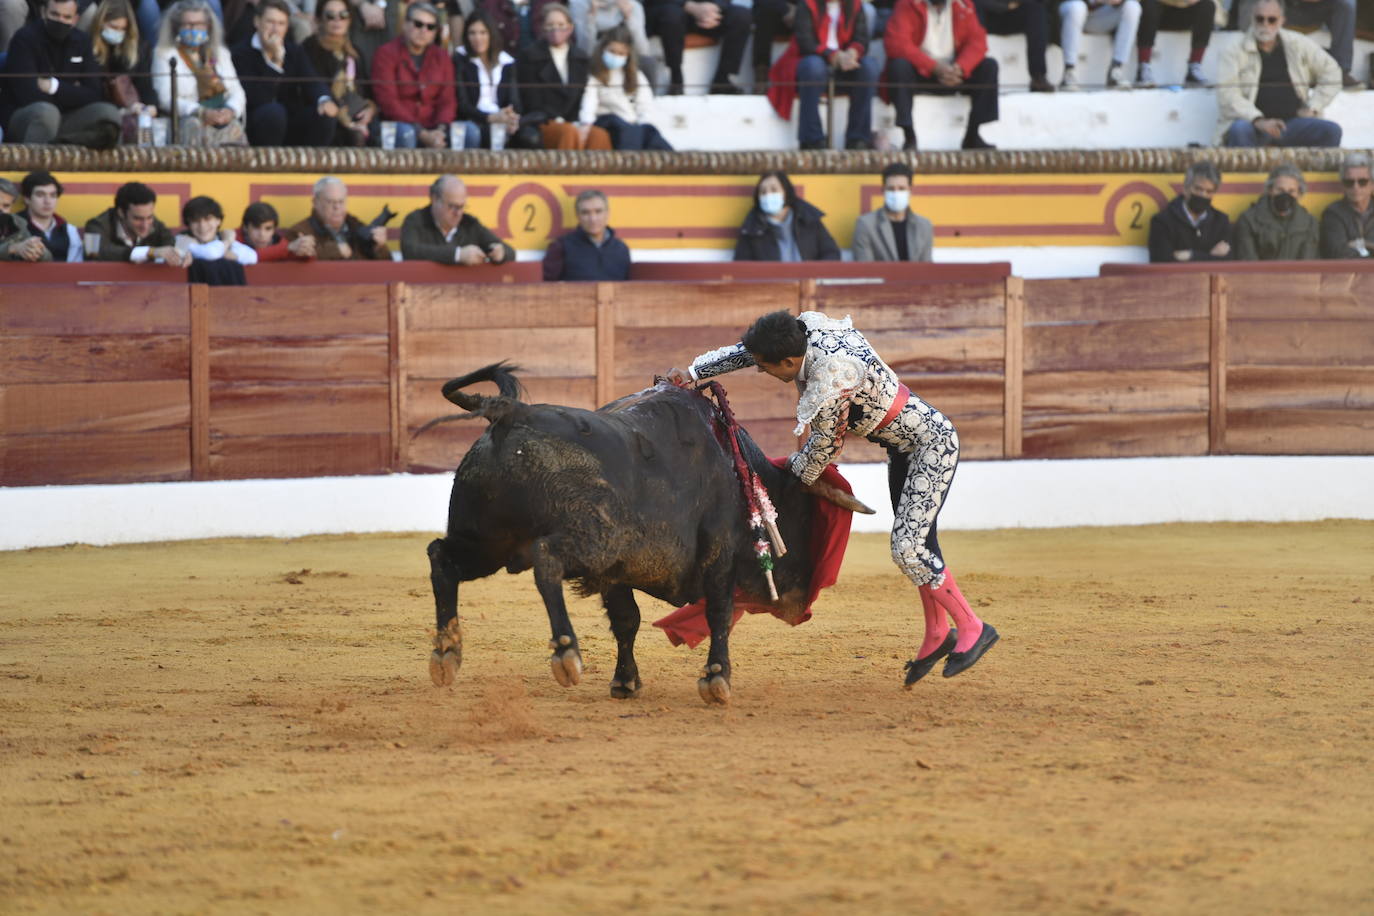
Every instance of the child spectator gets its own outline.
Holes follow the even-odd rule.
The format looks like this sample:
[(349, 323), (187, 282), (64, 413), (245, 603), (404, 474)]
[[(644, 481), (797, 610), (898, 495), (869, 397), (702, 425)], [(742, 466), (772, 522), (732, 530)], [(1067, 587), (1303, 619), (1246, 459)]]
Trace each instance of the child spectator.
[[(222, 25), (205, 0), (178, 0), (167, 10), (160, 27), (157, 45), (153, 52), (152, 81), (157, 94), (160, 109), (177, 119), (178, 145), (197, 146), (247, 145), (243, 121), (246, 110), (246, 99), (228, 50), (224, 47)], [(176, 62), (176, 80), (173, 86), (171, 67)]]
[(756, 261), (793, 262), (817, 260), (839, 261), (842, 257), (839, 247), (822, 222), (823, 212), (798, 197), (788, 176), (780, 170), (770, 170), (761, 176), (754, 193), (754, 205), (740, 228), (734, 258), (738, 261)]
[(833, 69), (837, 91), (850, 96), (846, 138), (846, 149), (869, 149), (872, 120), (872, 102), (879, 74), (876, 62), (868, 54), (866, 13), (858, 0), (802, 0), (796, 6), (794, 39), (769, 72), (768, 98), (781, 118), (790, 119), (793, 99), (800, 96), (798, 136), (801, 149), (825, 149), (827, 144), (819, 113), (820, 99)]
[(246, 266), (258, 263), (258, 256), (255, 249), (236, 240), (232, 231), (220, 232), (223, 221), (223, 210), (218, 202), (207, 196), (197, 196), (189, 200), (182, 209), (182, 216), (185, 228), (174, 240), (175, 247), (188, 253), (196, 260), (213, 261), (223, 260), (236, 261)]
[(254, 249), (259, 262), (294, 260), (309, 260), (315, 256), (315, 238), (306, 234), (290, 241), (278, 230), (279, 216), (274, 207), (264, 202), (255, 202), (246, 208), (243, 215), (241, 226), (236, 235), (236, 240)]
[(317, 9), (318, 20), (316, 33), (307, 38), (302, 46), (316, 72), (328, 83), (330, 96), (338, 108), (338, 120), (343, 130), (336, 132), (335, 144), (346, 146), (364, 146), (375, 133), (373, 125), (377, 109), (369, 97), (369, 73), (368, 62), (352, 43), (349, 34), (351, 11), (347, 0), (324, 0)]
[(466, 148), (502, 148), (506, 141), (493, 145), (493, 128), (512, 141), (520, 130), (520, 115), (517, 109), (516, 74), (516, 61), (503, 47), (503, 39), (492, 18), (484, 12), (478, 10), (465, 22), (462, 45), (454, 55), (453, 62), (457, 80), (458, 120), (464, 124)]
[(613, 148), (620, 150), (651, 150), (670, 151), (674, 149), (646, 119), (654, 96), (648, 80), (640, 69), (630, 33), (624, 26), (618, 26), (601, 37), (591, 62), (589, 79), (582, 101), (578, 120), (580, 124), (594, 123), (595, 127), (606, 130), (611, 139)]
[(652, 54), (647, 37), (644, 8), (640, 0), (571, 0), (569, 5), (574, 21), (574, 40), (579, 50), (591, 56), (599, 36), (619, 26), (624, 26), (628, 31), (641, 68), (650, 78), (651, 85), (660, 88), (661, 62)]

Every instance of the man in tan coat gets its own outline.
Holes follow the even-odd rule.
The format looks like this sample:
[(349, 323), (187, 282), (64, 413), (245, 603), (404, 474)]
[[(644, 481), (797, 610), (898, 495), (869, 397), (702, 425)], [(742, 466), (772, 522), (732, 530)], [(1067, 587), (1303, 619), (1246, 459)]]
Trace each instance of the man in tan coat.
[(1245, 37), (1227, 50), (1220, 61), (1217, 93), (1220, 117), (1214, 143), (1242, 147), (1270, 146), (1338, 147), (1343, 133), (1339, 125), (1318, 116), (1342, 90), (1341, 68), (1319, 45), (1300, 33), (1284, 30), (1284, 8), (1280, 0), (1262, 0), (1254, 5), (1252, 19)]

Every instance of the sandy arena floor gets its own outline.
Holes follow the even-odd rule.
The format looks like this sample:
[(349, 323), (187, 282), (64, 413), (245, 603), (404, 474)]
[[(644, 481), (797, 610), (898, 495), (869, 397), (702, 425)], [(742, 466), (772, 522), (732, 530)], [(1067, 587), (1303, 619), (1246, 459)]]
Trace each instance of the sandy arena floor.
[[(71, 913), (1013, 913), (1374, 913), (1374, 523), (1334, 522), (1314, 525), (1204, 525), (1046, 531), (950, 532), (941, 540), (969, 600), (1003, 632), (1002, 642), (969, 673), (900, 690), (903, 663), (914, 649), (920, 603), (891, 566), (883, 536), (856, 536), (841, 583), (821, 598), (815, 620), (794, 630), (769, 617), (747, 617), (735, 632), (733, 706), (707, 709), (694, 685), (704, 650), (672, 649), (656, 628), (640, 631), (644, 695), (628, 702), (608, 698), (614, 644), (597, 605), (581, 600), (572, 609), (589, 669), (577, 689), (558, 688), (547, 671), (547, 624), (528, 574), (463, 586), (467, 657), (456, 688), (435, 689), (426, 673), (432, 610), (423, 535), (204, 542), (0, 553), (0, 911)], [(668, 609), (645, 600), (646, 617)]]

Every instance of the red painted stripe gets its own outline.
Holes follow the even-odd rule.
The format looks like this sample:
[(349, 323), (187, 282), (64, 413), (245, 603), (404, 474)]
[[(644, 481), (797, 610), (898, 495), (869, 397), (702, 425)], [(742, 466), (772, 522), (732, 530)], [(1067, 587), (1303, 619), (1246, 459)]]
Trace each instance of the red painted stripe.
[(615, 228), (616, 236), (627, 239), (734, 239), (737, 234), (737, 227), (688, 227), (676, 228), (638, 227), (634, 228)]
[(714, 196), (737, 197), (752, 197), (755, 189), (750, 185), (632, 185), (581, 184), (577, 185), (563, 185), (563, 189), (566, 194), (573, 196), (587, 190), (598, 190), (610, 196), (627, 197), (701, 197)]
[[(381, 196), (393, 194), (403, 197), (428, 196), (428, 185), (388, 184), (361, 184), (344, 182), (349, 194), (360, 196)], [(263, 195), (286, 196), (309, 195), (313, 193), (314, 181), (306, 183), (250, 183), (249, 194), (251, 200), (259, 200)], [(470, 197), (494, 197), (497, 191), (496, 186), (468, 184), (467, 189)]]
[(990, 225), (958, 226), (936, 226), (934, 235), (941, 237), (1039, 236), (1109, 236), (1114, 234), (1112, 229), (1102, 224), (1023, 224), (1002, 226)]

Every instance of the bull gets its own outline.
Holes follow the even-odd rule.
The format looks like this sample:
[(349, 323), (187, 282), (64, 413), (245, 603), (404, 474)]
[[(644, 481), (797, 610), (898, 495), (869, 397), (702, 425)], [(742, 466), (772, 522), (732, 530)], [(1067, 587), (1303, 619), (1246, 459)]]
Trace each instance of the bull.
[[(490, 424), (456, 468), (446, 534), (428, 545), (437, 624), (429, 670), (436, 686), (453, 684), (462, 661), (462, 631), (458, 611), (458, 583), (484, 578), (503, 568), (514, 574), (531, 568), (551, 626), (551, 672), (563, 687), (578, 684), (584, 667), (564, 599), (564, 582), (570, 582), (581, 596), (599, 595), (618, 646), (610, 693), (616, 699), (634, 698), (643, 687), (633, 649), (641, 621), (635, 590), (679, 606), (704, 599), (711, 644), (697, 690), (708, 705), (729, 703), (731, 668), (728, 645), (736, 591), (765, 596), (770, 590), (758, 558), (730, 448), (719, 437), (716, 408), (703, 395), (663, 382), (592, 411), (555, 405), (523, 403), (513, 368), (500, 362), (447, 382), (442, 389), (447, 400)], [(872, 511), (835, 487), (805, 487), (793, 474), (775, 467), (742, 428), (738, 434), (740, 453), (765, 486), (778, 513), (778, 528), (788, 551), (773, 562), (777, 609), (785, 616), (803, 611), (812, 572), (808, 564), (812, 500), (825, 497), (855, 511)], [(485, 396), (463, 390), (483, 381), (496, 383), (499, 395)]]

